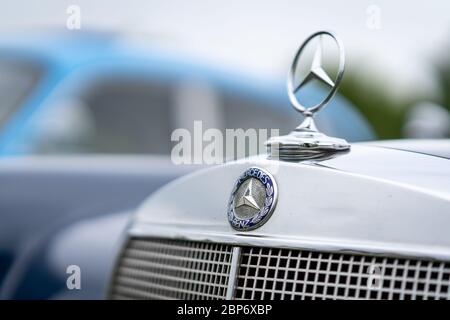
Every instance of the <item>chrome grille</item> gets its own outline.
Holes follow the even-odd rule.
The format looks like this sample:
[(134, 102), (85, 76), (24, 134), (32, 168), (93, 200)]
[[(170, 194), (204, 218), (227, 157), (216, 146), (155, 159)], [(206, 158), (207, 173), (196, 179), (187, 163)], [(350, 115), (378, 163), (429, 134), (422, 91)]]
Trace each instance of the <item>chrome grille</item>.
[(231, 259), (232, 247), (228, 245), (198, 242), (155, 239), (131, 239), (124, 250), (114, 276), (110, 297), (114, 299), (224, 299), (226, 295)]
[(434, 261), (347, 254), (306, 251), (283, 249), (257, 248), (243, 247), (241, 255), (241, 261), (238, 274), (235, 295), (236, 299), (450, 299), (450, 267), (448, 263)]
[[(243, 247), (235, 251), (231, 245), (190, 241), (144, 238), (132, 238), (128, 242), (119, 260), (111, 285), (110, 297), (114, 299), (224, 299), (229, 296), (238, 299), (404, 299), (450, 299), (450, 263), (432, 260), (355, 254), (320, 252), (316, 251), (255, 247)], [(229, 280), (229, 273), (233, 274), (237, 275)]]

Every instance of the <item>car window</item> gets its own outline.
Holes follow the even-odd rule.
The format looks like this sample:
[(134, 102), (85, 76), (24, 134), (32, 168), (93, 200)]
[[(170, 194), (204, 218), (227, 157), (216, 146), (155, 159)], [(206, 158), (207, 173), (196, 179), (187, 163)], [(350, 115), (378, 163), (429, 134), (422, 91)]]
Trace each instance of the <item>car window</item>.
[[(301, 121), (301, 116), (288, 105), (283, 105), (284, 101), (269, 100), (239, 92), (222, 89), (206, 81), (194, 80), (174, 82), (168, 82), (130, 76), (121, 78), (113, 77), (97, 79), (84, 90), (71, 98), (65, 97), (40, 109), (38, 116), (34, 120), (34, 127), (22, 141), (26, 141), (26, 146), (20, 149), (22, 153), (55, 154), (77, 153), (118, 154), (152, 154), (169, 155), (176, 142), (171, 141), (171, 136), (174, 129), (183, 128), (195, 136), (194, 123), (201, 120), (201, 135), (209, 128), (218, 128), (226, 138), (226, 129), (267, 129), (264, 135), (258, 130), (258, 145), (256, 149), (246, 150), (240, 155), (233, 154), (234, 150), (224, 150), (226, 159), (234, 159), (266, 151), (264, 143), (269, 137), (278, 133), (272, 130), (277, 128), (280, 135), (289, 134)], [(329, 117), (324, 113), (317, 122), (321, 129), (328, 133), (334, 134), (335, 127), (329, 125)], [(350, 110), (343, 110), (343, 114), (348, 118)], [(198, 143), (201, 137), (190, 137)], [(203, 147), (209, 143), (203, 140)]]
[(25, 99), (35, 87), (41, 78), (44, 70), (37, 65), (23, 61), (2, 57), (0, 59), (0, 128), (5, 124), (7, 120), (22, 104)]
[(65, 99), (57, 101), (44, 112), (34, 121), (39, 125), (33, 146), (32, 153), (91, 153), (168, 154), (171, 148), (170, 139), (170, 89), (167, 85), (152, 81), (125, 77), (120, 79), (115, 78), (98, 80), (74, 99)]
[(105, 82), (87, 92), (83, 100), (90, 110), (95, 127), (92, 144), (96, 152), (117, 153), (145, 153), (166, 154), (170, 152), (170, 145), (168, 137), (170, 137), (170, 89), (167, 85), (155, 82), (134, 80), (122, 81), (115, 80)]
[(287, 134), (299, 124), (300, 117), (288, 106), (283, 106), (282, 104), (268, 103), (259, 99), (252, 99), (248, 97), (239, 96), (228, 93), (222, 94), (222, 100), (225, 128), (238, 128), (247, 129), (251, 128), (262, 129), (278, 129), (281, 134)]

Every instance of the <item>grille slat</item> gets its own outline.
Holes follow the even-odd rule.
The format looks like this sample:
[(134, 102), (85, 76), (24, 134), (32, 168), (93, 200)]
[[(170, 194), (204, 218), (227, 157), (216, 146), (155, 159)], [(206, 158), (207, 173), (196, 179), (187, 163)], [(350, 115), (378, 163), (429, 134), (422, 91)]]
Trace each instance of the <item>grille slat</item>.
[[(236, 254), (233, 263), (238, 260), (236, 279), (232, 297), (239, 299), (424, 299), (450, 299), (450, 263), (423, 259), (378, 256), (367, 254), (332, 253), (304, 250), (255, 247), (241, 247), (240, 254)], [(118, 262), (111, 286), (110, 297), (114, 299), (225, 299), (227, 295), (233, 253), (233, 246), (224, 244), (178, 240), (142, 238), (130, 238)]]
[[(366, 255), (359, 255), (283, 249), (253, 248), (243, 247), (235, 294), (236, 299), (388, 299), (450, 299), (450, 264), (445, 262), (396, 258), (378, 257)], [(368, 269), (372, 268), (379, 268), (380, 274), (375, 274), (379, 282), (369, 286), (372, 275)]]
[(137, 239), (131, 238), (126, 246), (116, 270), (110, 297), (119, 299), (123, 298), (140, 299), (225, 299), (228, 280), (228, 273), (230, 268), (232, 247), (227, 245), (211, 243), (155, 239)]

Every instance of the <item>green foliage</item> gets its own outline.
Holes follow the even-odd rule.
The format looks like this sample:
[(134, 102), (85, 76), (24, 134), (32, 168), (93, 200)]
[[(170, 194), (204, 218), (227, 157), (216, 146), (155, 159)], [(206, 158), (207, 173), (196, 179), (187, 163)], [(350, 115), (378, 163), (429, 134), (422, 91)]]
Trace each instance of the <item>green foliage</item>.
[(441, 93), (441, 97), (438, 102), (448, 110), (450, 111), (450, 63), (448, 62), (443, 62), (438, 65), (437, 66), (437, 76), (440, 88)]
[(373, 127), (378, 139), (397, 139), (402, 137), (402, 131), (403, 123), (406, 112), (408, 106), (412, 105), (417, 98), (413, 98), (403, 101), (399, 101), (390, 95), (388, 90), (384, 88), (382, 83), (367, 78), (367, 75), (363, 76), (361, 72), (353, 72), (350, 69), (346, 74), (340, 87), (339, 92), (352, 102), (367, 119)]

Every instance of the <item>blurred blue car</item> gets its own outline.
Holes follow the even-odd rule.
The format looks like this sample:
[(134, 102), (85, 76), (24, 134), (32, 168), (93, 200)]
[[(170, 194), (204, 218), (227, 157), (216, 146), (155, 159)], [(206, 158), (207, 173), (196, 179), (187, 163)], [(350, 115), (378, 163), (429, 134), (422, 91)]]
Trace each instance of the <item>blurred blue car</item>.
[[(202, 120), (204, 127), (227, 128), (251, 128), (257, 123), (262, 128), (292, 128), (300, 122), (299, 116), (291, 108), (285, 92), (284, 80), (268, 81), (205, 66), (155, 49), (150, 50), (128, 44), (113, 35), (67, 31), (50, 35), (8, 39), (0, 41), (0, 156), (35, 154), (95, 153), (118, 154), (170, 154), (171, 147), (170, 134), (176, 128), (191, 128), (194, 120)], [(328, 134), (343, 137), (350, 141), (370, 140), (374, 138), (373, 132), (368, 124), (348, 102), (338, 96), (318, 118), (318, 125)], [(311, 99), (321, 94), (319, 89), (311, 92)]]

